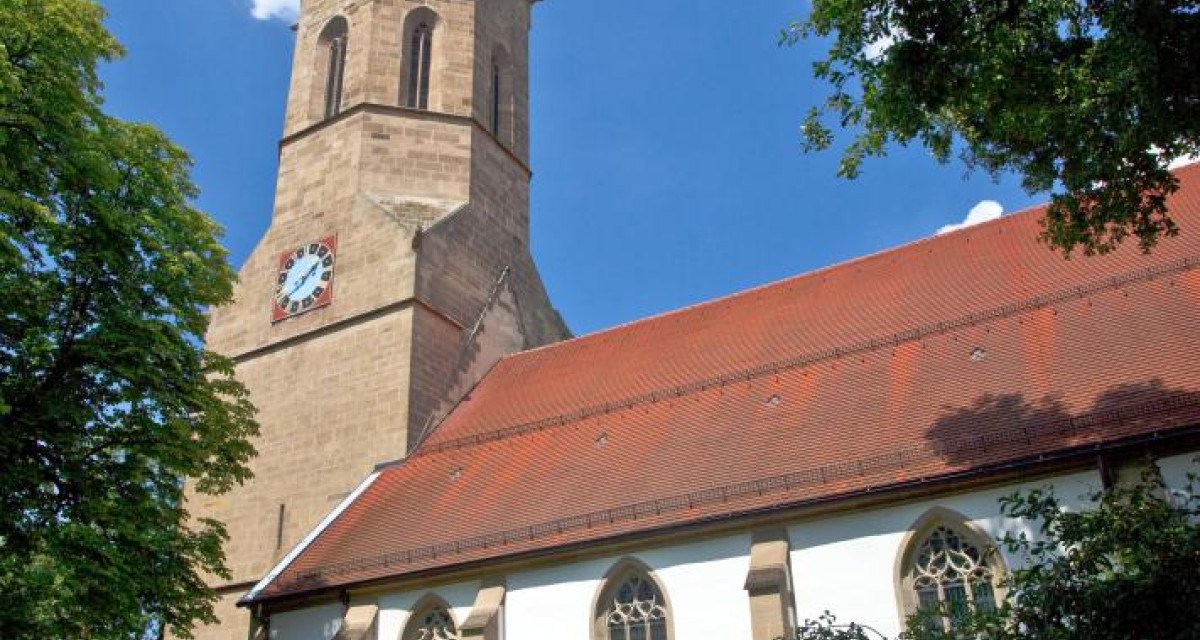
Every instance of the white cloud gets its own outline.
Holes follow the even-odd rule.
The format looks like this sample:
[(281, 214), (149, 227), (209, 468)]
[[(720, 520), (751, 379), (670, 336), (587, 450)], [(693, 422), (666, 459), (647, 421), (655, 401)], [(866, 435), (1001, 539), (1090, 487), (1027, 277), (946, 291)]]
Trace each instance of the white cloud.
[(1200, 156), (1194, 155), (1186, 155), (1175, 158), (1168, 163), (1168, 169), (1174, 169), (1200, 161)]
[[(1168, 160), (1167, 163), (1167, 169), (1172, 170), (1200, 161), (1200, 155), (1181, 155)], [(1160, 160), (1165, 159), (1164, 150), (1156, 145), (1152, 145), (1150, 149), (1151, 153), (1159, 156)]]
[(864, 54), (868, 60), (875, 61), (884, 56), (891, 47), (895, 45), (898, 40), (905, 39), (906, 33), (901, 29), (897, 28), (893, 28), (888, 32), (876, 40), (867, 44), (863, 49)]
[(257, 19), (264, 20), (274, 18), (285, 21), (290, 21), (294, 20), (298, 17), (300, 0), (252, 0), (251, 15)]
[(993, 220), (1000, 218), (1003, 214), (1004, 210), (1002, 205), (998, 202), (993, 200), (982, 200), (970, 209), (965, 219), (960, 223), (946, 225), (940, 228), (937, 232), (939, 235)]
[(863, 50), (866, 57), (870, 60), (875, 60), (880, 57), (895, 44), (896, 39), (893, 35), (888, 34), (866, 45)]

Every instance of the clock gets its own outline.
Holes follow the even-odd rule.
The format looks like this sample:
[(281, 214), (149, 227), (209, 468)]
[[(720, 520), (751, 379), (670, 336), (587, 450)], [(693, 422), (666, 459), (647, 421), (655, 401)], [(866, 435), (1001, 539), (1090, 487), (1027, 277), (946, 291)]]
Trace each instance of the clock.
[(272, 321), (277, 322), (330, 304), (332, 300), (336, 245), (336, 236), (331, 236), (281, 253), (279, 257), (275, 291), (272, 304)]

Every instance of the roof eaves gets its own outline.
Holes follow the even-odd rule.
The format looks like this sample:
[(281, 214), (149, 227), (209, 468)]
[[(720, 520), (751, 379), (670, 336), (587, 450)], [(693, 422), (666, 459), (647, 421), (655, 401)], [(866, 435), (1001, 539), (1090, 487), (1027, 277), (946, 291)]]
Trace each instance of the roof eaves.
[(244, 606), (254, 603), (261, 592), (268, 586), (318, 538), (362, 493), (372, 485), (382, 472), (377, 470), (368, 476), (340, 503), (335, 508), (263, 578), (238, 602), (238, 606)]

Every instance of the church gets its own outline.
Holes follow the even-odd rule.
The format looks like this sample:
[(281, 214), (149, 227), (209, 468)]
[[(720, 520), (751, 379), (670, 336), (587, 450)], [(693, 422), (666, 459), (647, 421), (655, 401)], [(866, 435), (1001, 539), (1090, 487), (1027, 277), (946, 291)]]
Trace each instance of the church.
[(201, 640), (705, 640), (772, 640), (826, 610), (894, 637), (917, 606), (945, 600), (987, 607), (1003, 595), (999, 578), (1019, 561), (996, 548), (996, 537), (1033, 528), (1000, 516), (1000, 496), (1050, 485), (1072, 506), (1083, 506), (1085, 494), (1153, 466), (1172, 488), (1185, 485), (1200, 428), (1200, 164), (1176, 170), (1181, 187), (1168, 206), (1183, 232), (1144, 255), (1131, 244), (1104, 256), (1064, 258), (1038, 242), (1040, 207), (595, 334), (573, 338), (551, 304), (530, 253), (528, 39), (535, 0), (304, 0), (299, 18), (272, 223), (242, 268), (233, 304), (213, 310), (207, 347), (232, 358), (260, 413), (254, 479), (222, 496), (189, 495), (190, 513), (227, 523), (229, 580), (213, 577), (219, 623), (195, 630)]

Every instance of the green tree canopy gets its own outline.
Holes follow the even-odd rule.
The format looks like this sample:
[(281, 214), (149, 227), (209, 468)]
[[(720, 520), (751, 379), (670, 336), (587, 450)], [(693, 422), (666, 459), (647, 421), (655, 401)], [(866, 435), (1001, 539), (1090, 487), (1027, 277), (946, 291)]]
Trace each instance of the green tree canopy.
[(182, 478), (194, 477), (197, 491), (216, 494), (247, 478), (256, 424), (243, 387), (233, 379), (231, 362), (202, 348), (207, 308), (229, 300), (235, 276), (219, 243), (219, 226), (191, 204), (196, 192), (187, 155), (153, 127), (123, 122), (103, 114), (96, 66), (121, 54), (120, 46), (103, 27), (103, 11), (93, 0), (5, 0), (0, 3), (0, 303), (0, 577), (0, 638), (128, 638), (143, 632), (150, 620), (185, 634), (194, 621), (211, 620), (213, 598), (201, 578), (206, 572), (224, 576), (221, 523), (191, 521), (184, 507)]
[(1088, 253), (1109, 251), (1130, 234), (1148, 251), (1160, 237), (1177, 232), (1163, 200), (1179, 186), (1166, 167), (1171, 158), (1200, 153), (1200, 0), (813, 0), (810, 16), (784, 31), (786, 43), (811, 36), (829, 39), (828, 54), (815, 64), (815, 75), (831, 83), (829, 99), (810, 111), (802, 129), (807, 149), (826, 149), (834, 143), (834, 126), (855, 131), (845, 150), (838, 173), (853, 178), (865, 157), (883, 155), (890, 144), (922, 143), (943, 163), (958, 151), (968, 166), (996, 174), (1009, 169), (1022, 175), (1027, 190), (1055, 192), (1044, 222), (1044, 239), (1068, 254), (1077, 247)]

